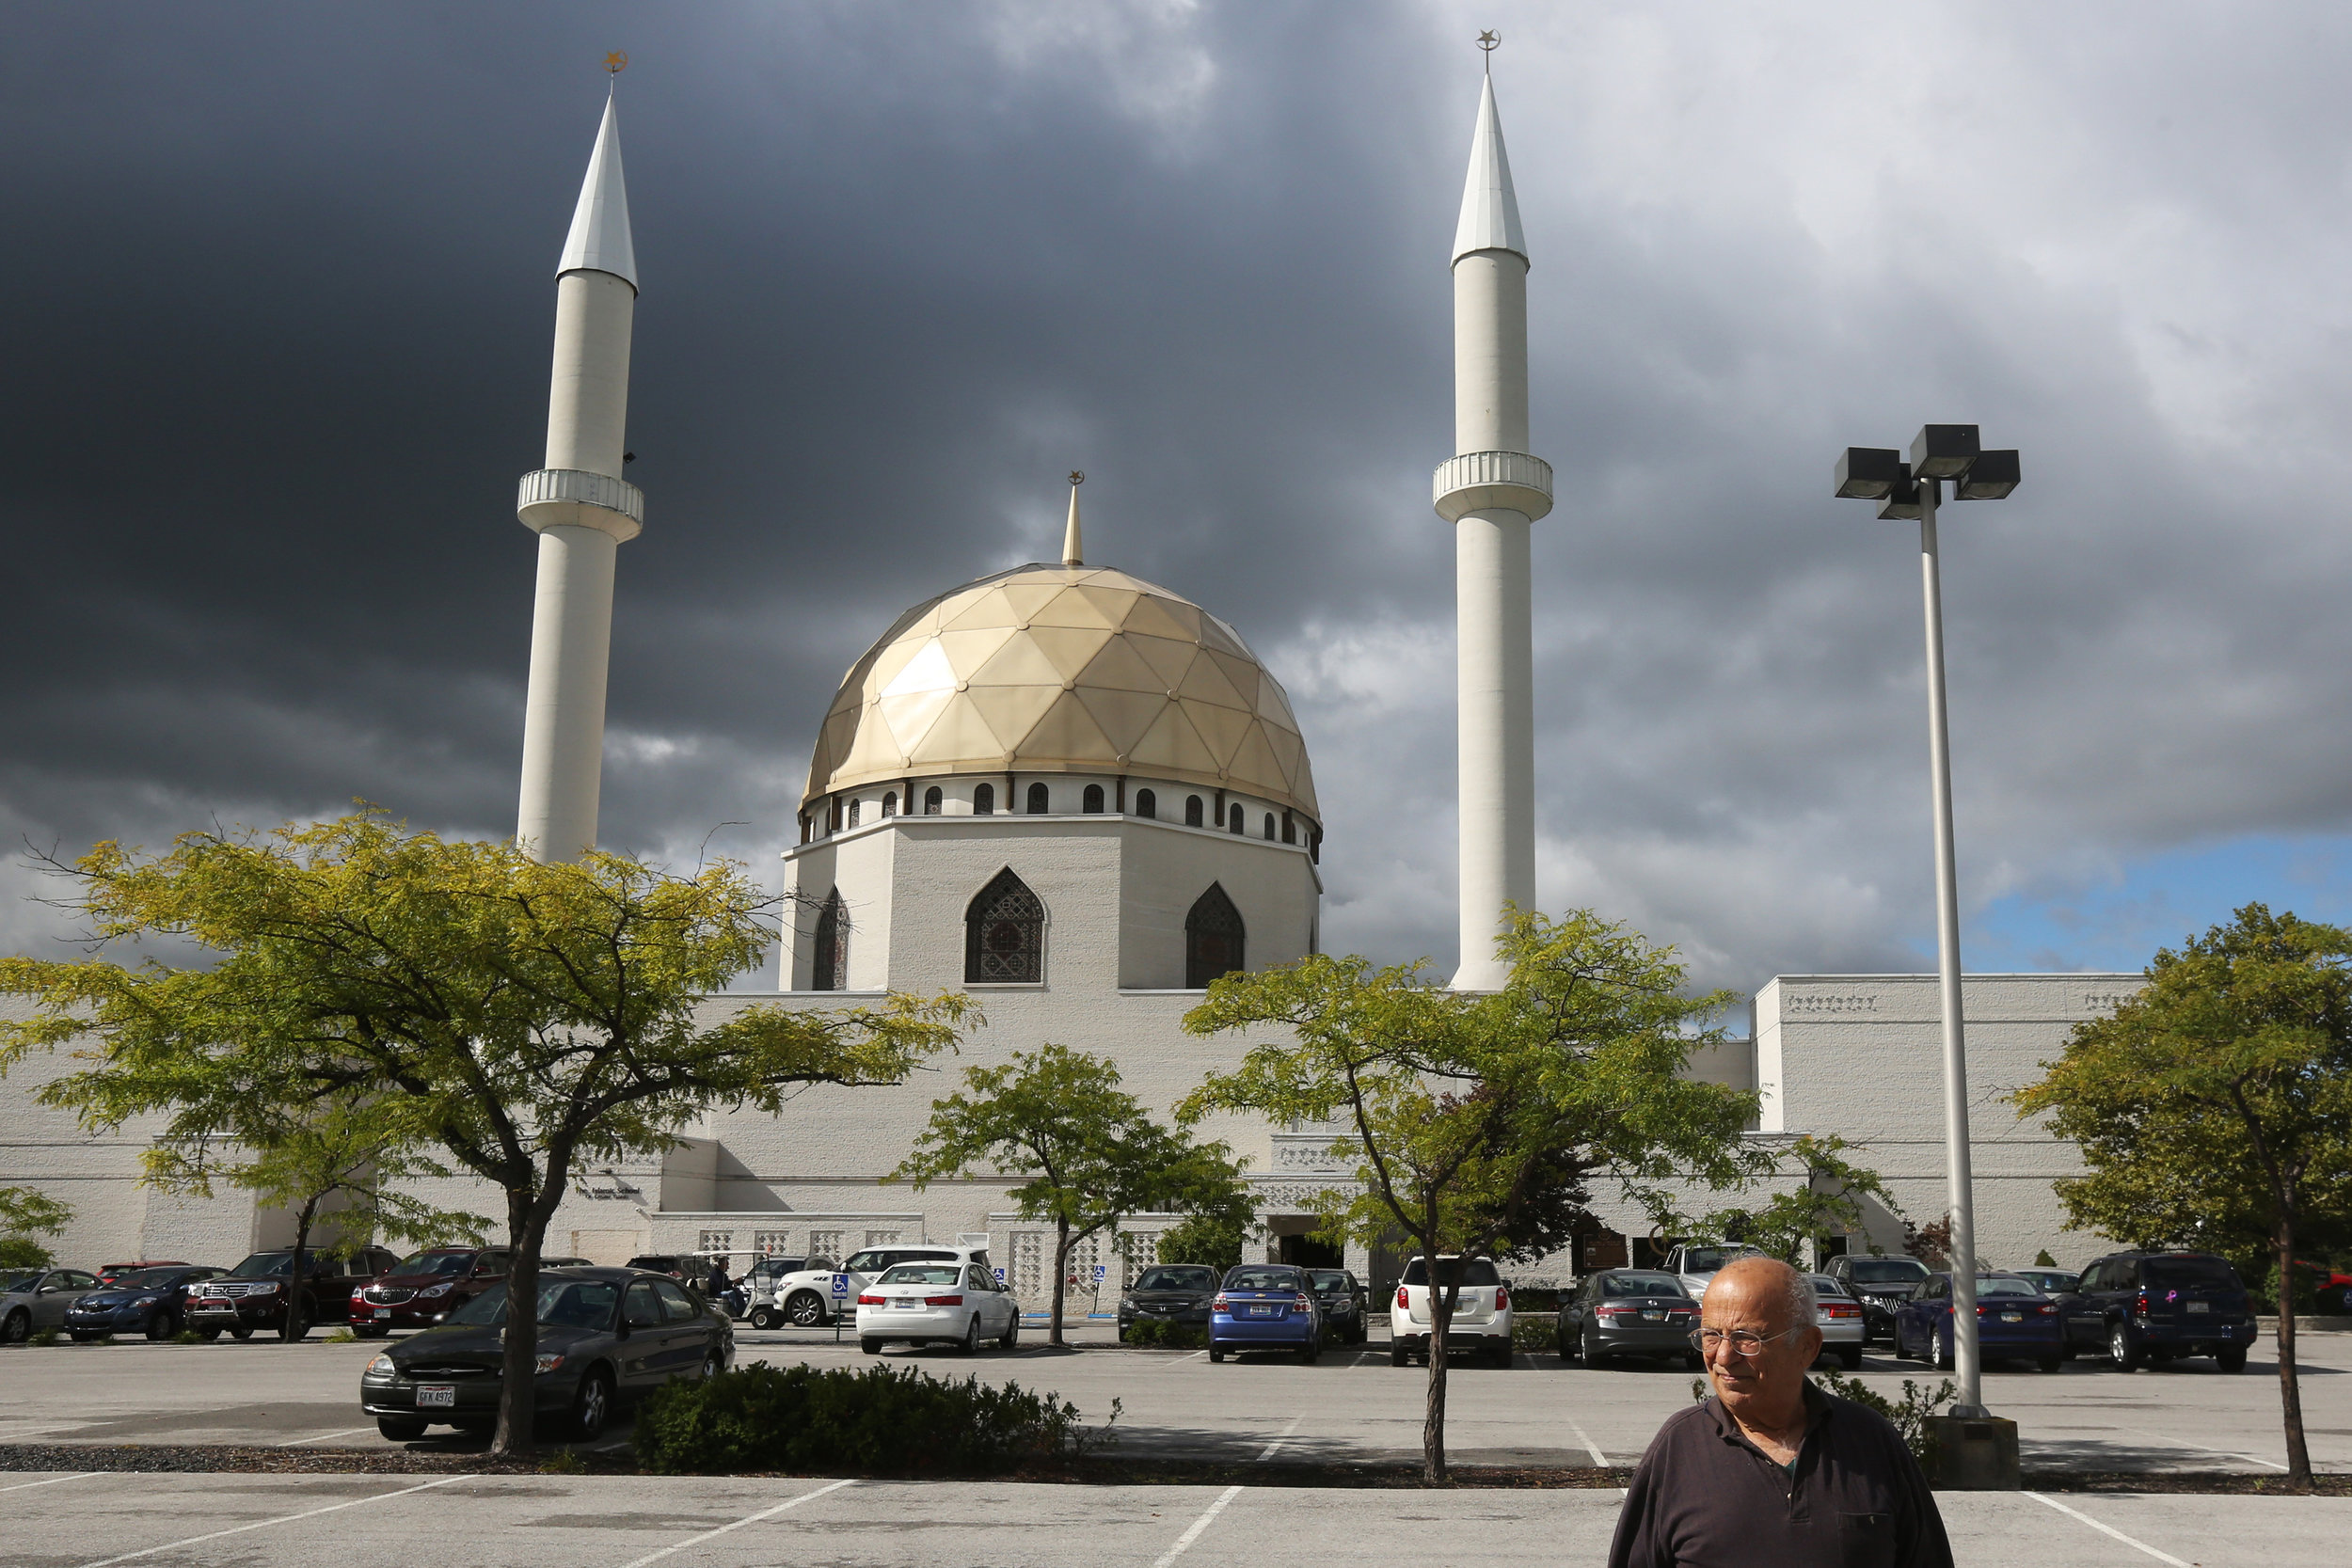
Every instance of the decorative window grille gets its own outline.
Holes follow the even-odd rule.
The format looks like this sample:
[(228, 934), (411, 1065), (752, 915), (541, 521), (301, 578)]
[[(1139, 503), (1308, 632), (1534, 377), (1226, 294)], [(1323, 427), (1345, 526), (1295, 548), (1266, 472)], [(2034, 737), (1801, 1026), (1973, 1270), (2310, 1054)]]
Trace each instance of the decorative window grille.
[(1184, 811), (1184, 822), (1186, 826), (1198, 828), (1204, 825), (1203, 816), (1204, 806), (1200, 797), (1195, 795), (1186, 797)]
[(942, 816), (944, 804), (944, 791), (938, 786), (930, 786), (925, 792), (923, 805), (923, 815), (929, 816)]
[(895, 817), (898, 812), (898, 795), (894, 790), (884, 793), (882, 802), (882, 816), (886, 819)]
[(790, 1252), (790, 1232), (784, 1230), (755, 1230), (753, 1243), (755, 1254), (762, 1258), (783, 1256)]
[(735, 1249), (735, 1233), (730, 1230), (702, 1230), (699, 1234), (697, 1252), (706, 1255), (731, 1255)]
[(1230, 809), (1228, 824), (1228, 831), (1236, 836), (1245, 832), (1245, 815), (1243, 807), (1237, 801)]
[(1156, 799), (1155, 792), (1148, 788), (1137, 790), (1135, 800), (1135, 815), (1146, 819), (1156, 819)]
[(854, 799), (849, 803), (848, 827), (854, 828), (860, 825), (862, 807), (862, 801)]
[(809, 1233), (808, 1254), (812, 1257), (819, 1257), (837, 1264), (843, 1259), (843, 1231), (838, 1229), (812, 1229)]
[(967, 907), (966, 983), (1041, 983), (1044, 910), (1036, 895), (1008, 866), (985, 886)]
[(811, 989), (817, 990), (846, 990), (849, 929), (845, 905), (836, 888), (830, 892), (819, 911), (814, 941), (814, 958)]
[(973, 815), (993, 815), (994, 811), (994, 792), (992, 784), (984, 783), (974, 787)]
[(1095, 1291), (1094, 1270), (1103, 1260), (1101, 1255), (1101, 1237), (1099, 1233), (1083, 1238), (1072, 1245), (1068, 1262), (1069, 1294), (1086, 1294)]
[(868, 1247), (893, 1245), (901, 1242), (902, 1232), (898, 1229), (869, 1229), (865, 1232), (865, 1245)]
[(1048, 815), (1050, 801), (1048, 787), (1044, 783), (1033, 783), (1026, 790), (1026, 813), (1032, 815)]
[(1099, 784), (1089, 784), (1085, 787), (1082, 798), (1082, 812), (1086, 814), (1100, 814), (1104, 812), (1105, 797), (1103, 787)]
[(1120, 1289), (1122, 1292), (1133, 1288), (1136, 1276), (1159, 1261), (1162, 1231), (1122, 1233), (1123, 1245), (1119, 1248), (1120, 1263)]
[(1050, 1255), (1046, 1233), (1032, 1229), (1010, 1232), (1008, 1277), (1014, 1294), (1022, 1299), (1026, 1306), (1034, 1307), (1050, 1299), (1050, 1282), (1047, 1276)]
[(1245, 927), (1241, 916), (1219, 883), (1214, 883), (1195, 902), (1186, 918), (1186, 986), (1190, 989), (1203, 989), (1217, 976), (1245, 968)]

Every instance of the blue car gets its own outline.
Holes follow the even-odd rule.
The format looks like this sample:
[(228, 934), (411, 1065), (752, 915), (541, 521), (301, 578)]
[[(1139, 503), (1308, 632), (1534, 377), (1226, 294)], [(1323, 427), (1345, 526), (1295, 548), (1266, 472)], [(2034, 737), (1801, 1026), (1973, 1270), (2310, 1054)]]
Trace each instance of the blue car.
[(88, 1342), (121, 1332), (139, 1331), (151, 1341), (170, 1338), (185, 1326), (182, 1287), (223, 1274), (217, 1267), (168, 1264), (137, 1270), (122, 1275), (99, 1290), (78, 1295), (68, 1307), (64, 1325), (74, 1341)]
[(1210, 1305), (1209, 1358), (1214, 1363), (1244, 1351), (1279, 1350), (1293, 1353), (1302, 1364), (1312, 1364), (1321, 1353), (1324, 1329), (1322, 1314), (1304, 1269), (1290, 1265), (1244, 1263), (1229, 1271)]
[[(2029, 1280), (2010, 1274), (1986, 1274), (1976, 1279), (1978, 1331), (1980, 1354), (1986, 1363), (2004, 1358), (2031, 1360), (2044, 1372), (2056, 1372), (2068, 1356), (2063, 1318), (2058, 1306)], [(1899, 1306), (1893, 1322), (1896, 1356), (1932, 1360), (1940, 1369), (1952, 1370), (1955, 1360), (1952, 1323), (1953, 1291), (1949, 1274), (1934, 1274), (1912, 1297)]]

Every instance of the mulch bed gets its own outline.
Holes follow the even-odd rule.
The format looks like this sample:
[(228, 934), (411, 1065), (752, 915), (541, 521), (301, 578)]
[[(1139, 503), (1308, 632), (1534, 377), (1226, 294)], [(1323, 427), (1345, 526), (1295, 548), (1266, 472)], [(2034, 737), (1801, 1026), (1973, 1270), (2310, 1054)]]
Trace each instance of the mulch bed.
[[(549, 1455), (531, 1460), (496, 1458), (485, 1452), (452, 1449), (353, 1449), (195, 1445), (0, 1444), (0, 1471), (264, 1474), (527, 1475), (542, 1473)], [(1273, 1464), (1097, 1456), (1019, 1468), (996, 1479), (1031, 1483), (1283, 1487), (1411, 1490), (1424, 1487), (1418, 1464)], [(2025, 1488), (2043, 1492), (2241, 1495), (2290, 1495), (2282, 1478), (2221, 1472), (2169, 1473), (2027, 1471)], [(1460, 1465), (1452, 1470), (1453, 1489), (1614, 1489), (1628, 1484), (1630, 1469), (1598, 1467)], [(568, 1474), (629, 1476), (642, 1474), (632, 1452), (565, 1455), (562, 1466)], [(2352, 1497), (2352, 1473), (2325, 1473), (2315, 1478), (2314, 1496)]]

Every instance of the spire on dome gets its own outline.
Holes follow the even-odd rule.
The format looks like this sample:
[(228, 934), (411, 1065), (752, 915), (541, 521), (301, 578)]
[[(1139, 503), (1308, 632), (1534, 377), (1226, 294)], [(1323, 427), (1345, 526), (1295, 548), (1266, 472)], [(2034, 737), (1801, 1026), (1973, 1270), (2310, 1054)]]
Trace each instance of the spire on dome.
[(1489, 75), (1484, 83), (1452, 261), (1479, 250), (1505, 250), (1527, 259), (1526, 246)]
[(1070, 474), (1071, 493), (1062, 556), (1063, 564), (1067, 566), (1078, 566), (1083, 565), (1078, 486), (1084, 483), (1083, 471), (1074, 470)]
[(634, 291), (638, 283), (618, 134), (615, 100), (610, 96), (557, 273), (585, 270), (608, 272), (627, 281)]

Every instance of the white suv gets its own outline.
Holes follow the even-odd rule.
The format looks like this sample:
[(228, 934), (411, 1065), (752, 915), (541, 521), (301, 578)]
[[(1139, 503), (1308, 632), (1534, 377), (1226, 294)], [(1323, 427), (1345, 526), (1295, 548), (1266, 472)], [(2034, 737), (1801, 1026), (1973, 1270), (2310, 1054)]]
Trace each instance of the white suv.
[[(1443, 1255), (1438, 1259), (1440, 1289), (1458, 1275), (1459, 1286), (1446, 1347), (1454, 1352), (1475, 1348), (1490, 1366), (1508, 1369), (1513, 1361), (1513, 1317), (1508, 1290), (1491, 1259)], [(1426, 1363), (1431, 1348), (1430, 1282), (1427, 1259), (1417, 1256), (1407, 1262), (1398, 1287), (1391, 1314), (1391, 1365), (1403, 1367), (1409, 1359)]]
[(976, 1262), (984, 1268), (989, 1266), (985, 1248), (911, 1243), (866, 1247), (851, 1255), (838, 1267), (813, 1267), (777, 1278), (770, 1291), (774, 1314), (794, 1326), (808, 1327), (833, 1323), (836, 1305), (832, 1294), (835, 1274), (849, 1275), (847, 1297), (839, 1304), (845, 1318), (854, 1318), (856, 1296), (888, 1269), (903, 1262)]
[(1716, 1272), (1738, 1258), (1762, 1255), (1759, 1249), (1750, 1246), (1722, 1243), (1688, 1243), (1671, 1249), (1662, 1266), (1665, 1271), (1676, 1275), (1693, 1300), (1702, 1298), (1708, 1282)]

